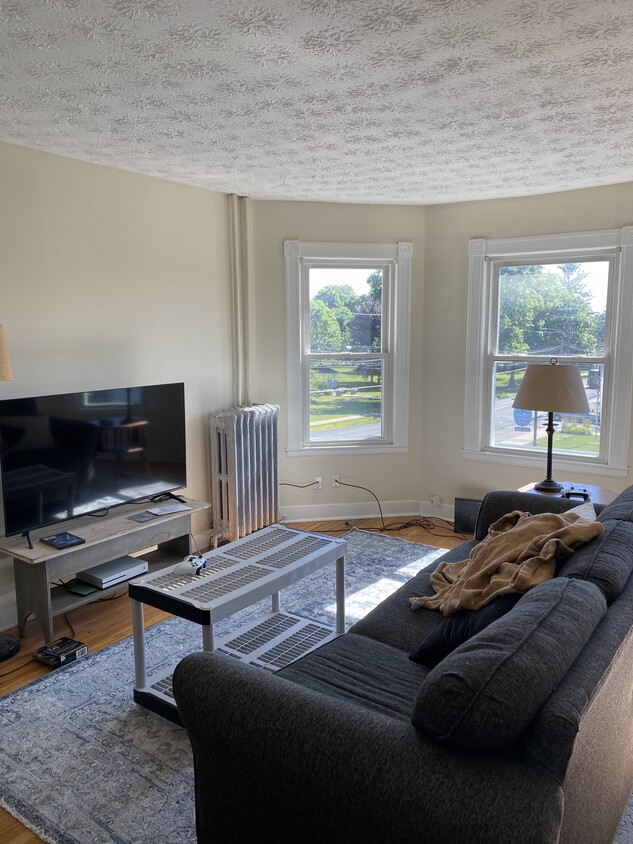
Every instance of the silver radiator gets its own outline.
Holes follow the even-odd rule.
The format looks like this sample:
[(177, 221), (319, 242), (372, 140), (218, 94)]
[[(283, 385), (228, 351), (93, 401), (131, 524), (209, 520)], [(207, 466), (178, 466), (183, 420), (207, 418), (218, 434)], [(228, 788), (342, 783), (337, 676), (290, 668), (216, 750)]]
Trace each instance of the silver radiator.
[(210, 432), (211, 470), (214, 539), (236, 540), (279, 520), (278, 486), (278, 406), (265, 404), (248, 407), (233, 408), (209, 414)]

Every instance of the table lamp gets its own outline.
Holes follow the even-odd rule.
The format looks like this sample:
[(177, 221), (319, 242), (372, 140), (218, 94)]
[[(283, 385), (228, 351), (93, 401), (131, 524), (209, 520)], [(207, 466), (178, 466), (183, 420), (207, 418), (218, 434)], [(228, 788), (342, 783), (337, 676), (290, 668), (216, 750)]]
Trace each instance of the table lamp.
[(546, 428), (547, 438), (547, 477), (533, 488), (538, 491), (556, 493), (562, 490), (563, 486), (552, 479), (552, 459), (553, 437), (555, 430), (553, 418), (554, 412), (563, 413), (580, 413), (590, 411), (579, 368), (575, 365), (558, 365), (557, 359), (552, 358), (549, 364), (528, 364), (526, 371), (512, 406), (521, 409), (546, 411), (548, 415)]
[[(3, 326), (0, 324), (0, 381), (12, 381), (13, 378), (9, 356), (5, 338)], [(6, 660), (18, 652), (20, 646), (19, 639), (8, 634), (0, 633), (0, 661)]]

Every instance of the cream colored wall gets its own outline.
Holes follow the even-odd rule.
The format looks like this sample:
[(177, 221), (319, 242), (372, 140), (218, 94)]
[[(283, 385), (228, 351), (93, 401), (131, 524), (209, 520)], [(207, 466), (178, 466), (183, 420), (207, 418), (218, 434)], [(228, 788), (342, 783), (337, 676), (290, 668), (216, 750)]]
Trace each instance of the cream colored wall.
[[(524, 198), (426, 207), (426, 242), (423, 376), (422, 381), (428, 401), (423, 402), (422, 417), (422, 462), (425, 485), (439, 492), (443, 500), (452, 501), (455, 496), (479, 497), (491, 488), (513, 488), (539, 479), (529, 469), (467, 461), (462, 458), (464, 421), (465, 357), (468, 273), (467, 245), (470, 238), (522, 236), (615, 228), (633, 224), (633, 184), (621, 185)], [(570, 477), (554, 462), (554, 476), (559, 480), (600, 485), (618, 492), (630, 485), (630, 478), (620, 479), (600, 476)]]
[[(253, 265), (251, 328), (252, 369), (251, 380), (251, 401), (278, 403), (281, 407), (281, 437), (280, 480), (298, 484), (310, 483), (316, 474), (324, 477), (324, 490), (280, 488), (281, 505), (311, 506), (351, 502), (367, 502), (369, 512), (378, 514), (375, 503), (368, 493), (351, 488), (330, 489), (331, 473), (340, 473), (342, 480), (370, 488), (383, 501), (417, 498), (423, 493), (421, 409), (423, 285), (425, 209), (418, 207), (356, 205), (258, 201), (252, 203)], [(408, 241), (413, 242), (412, 287), (412, 320), (410, 438), (411, 446), (408, 454), (334, 458), (318, 457), (285, 457), (286, 427), (284, 293), (283, 243), (285, 239), (350, 242), (385, 242)]]
[[(252, 400), (280, 403), (281, 411), (280, 480), (300, 484), (310, 483), (315, 475), (324, 475), (324, 490), (281, 488), (282, 505), (315, 507), (368, 501), (367, 513), (378, 510), (366, 492), (348, 488), (330, 489), (330, 473), (338, 472), (344, 480), (371, 488), (381, 501), (428, 501), (432, 493), (439, 494), (443, 503), (452, 505), (456, 496), (480, 498), (489, 488), (515, 488), (536, 479), (528, 469), (463, 460), (464, 392), (468, 270), (467, 245), (470, 238), (532, 235), (611, 228), (633, 224), (633, 184), (523, 198), (436, 206), (371, 206), (257, 201), (252, 203), (253, 239)], [(331, 458), (288, 458), (282, 453), (285, 442), (285, 377), (283, 239), (321, 241), (386, 241), (409, 240), (414, 243), (412, 291), (412, 341), (410, 395), (410, 449), (407, 455)], [(566, 477), (563, 471), (554, 471), (557, 479), (598, 484), (619, 492), (631, 481), (592, 475), (586, 478)]]
[[(0, 143), (0, 321), (4, 324), (14, 375), (13, 383), (0, 383), (1, 398), (183, 380), (186, 398), (189, 496), (209, 501), (208, 454), (206, 415), (209, 410), (232, 403), (231, 326), (226, 199), (224, 195)], [(0, 630), (15, 621), (11, 566), (5, 557), (0, 562)], [(209, 514), (199, 517), (193, 527), (198, 532), (208, 527)]]
[[(523, 469), (468, 462), (462, 459), (467, 279), (467, 243), (470, 238), (512, 236), (617, 227), (633, 223), (633, 184), (537, 197), (426, 207), (252, 201), (252, 271), (249, 327), (251, 401), (281, 404), (280, 480), (302, 485), (323, 474), (324, 490), (281, 488), (282, 505), (315, 507), (360, 502), (376, 513), (372, 497), (359, 489), (329, 487), (330, 474), (372, 489), (381, 501), (420, 501), (437, 492), (450, 505), (456, 495), (479, 497), (488, 489), (521, 485), (532, 479)], [(0, 143), (0, 322), (4, 322), (16, 380), (0, 384), (2, 398), (183, 379), (186, 385), (189, 495), (209, 500), (206, 413), (234, 402), (226, 196)], [(332, 458), (285, 458), (285, 357), (283, 240), (290, 240), (413, 242), (410, 449), (405, 455)], [(15, 621), (11, 566), (6, 559), (0, 559), (0, 630)], [(630, 483), (591, 475), (591, 481), (620, 491)], [(198, 520), (196, 531), (207, 526)]]

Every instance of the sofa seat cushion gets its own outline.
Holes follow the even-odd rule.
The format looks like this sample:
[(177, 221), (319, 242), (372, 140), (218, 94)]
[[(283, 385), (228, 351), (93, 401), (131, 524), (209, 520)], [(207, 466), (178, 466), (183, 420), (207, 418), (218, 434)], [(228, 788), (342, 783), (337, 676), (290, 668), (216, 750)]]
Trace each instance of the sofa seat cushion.
[(427, 634), (443, 621), (443, 615), (437, 611), (412, 610), (409, 599), (412, 595), (433, 595), (434, 591), (430, 583), (430, 575), (441, 562), (453, 562), (464, 558), (477, 543), (473, 541), (467, 541), (443, 555), (394, 592), (388, 599), (382, 602), (362, 619), (350, 628), (351, 632), (372, 638), (403, 650), (408, 654), (415, 650)]
[(428, 670), (411, 662), (405, 652), (363, 636), (348, 633), (328, 643), (278, 672), (279, 676), (329, 696), (352, 702), (362, 707), (409, 722), (411, 715), (411, 708), (420, 685)]
[(620, 594), (633, 570), (633, 522), (609, 519), (603, 522), (604, 532), (589, 543), (578, 550), (564, 563), (558, 572), (559, 576), (587, 580), (597, 585), (604, 593), (608, 604), (612, 603)]
[(513, 609), (446, 657), (423, 681), (413, 707), (412, 720), (415, 726), (439, 740), (475, 747), (492, 747), (506, 744), (523, 733), (542, 705), (569, 669), (598, 623), (606, 612), (606, 600), (600, 589), (588, 581), (555, 578), (538, 586), (523, 596)]

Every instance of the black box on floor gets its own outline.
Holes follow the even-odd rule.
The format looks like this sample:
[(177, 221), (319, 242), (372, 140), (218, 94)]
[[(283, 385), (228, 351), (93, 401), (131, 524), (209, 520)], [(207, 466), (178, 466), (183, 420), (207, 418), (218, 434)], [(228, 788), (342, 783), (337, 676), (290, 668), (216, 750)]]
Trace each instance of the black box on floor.
[(473, 534), (475, 530), (476, 523), (482, 501), (480, 499), (464, 498), (455, 498), (454, 515), (454, 532), (458, 533)]
[(88, 654), (88, 645), (67, 637), (62, 637), (54, 641), (46, 644), (39, 648), (35, 655), (37, 659), (55, 668), (74, 662)]

